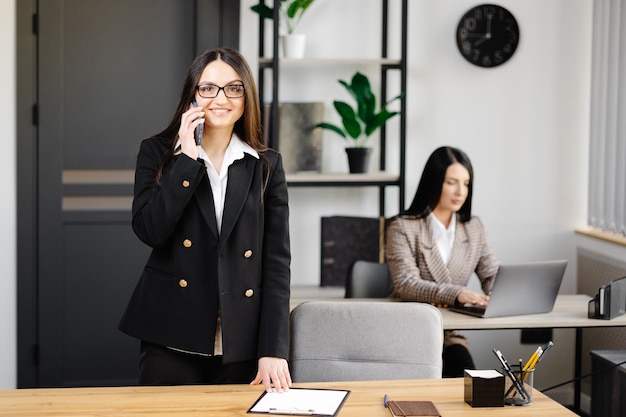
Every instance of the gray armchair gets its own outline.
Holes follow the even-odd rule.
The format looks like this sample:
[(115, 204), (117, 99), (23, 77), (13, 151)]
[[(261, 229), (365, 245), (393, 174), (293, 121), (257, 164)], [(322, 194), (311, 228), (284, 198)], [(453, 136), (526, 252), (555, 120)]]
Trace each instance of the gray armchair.
[(411, 302), (357, 301), (321, 301), (301, 303), (291, 312), (291, 344), (290, 361), (291, 375), (295, 382), (410, 379), (427, 378), (440, 378), (442, 370), (443, 325), (439, 310), (428, 304)]

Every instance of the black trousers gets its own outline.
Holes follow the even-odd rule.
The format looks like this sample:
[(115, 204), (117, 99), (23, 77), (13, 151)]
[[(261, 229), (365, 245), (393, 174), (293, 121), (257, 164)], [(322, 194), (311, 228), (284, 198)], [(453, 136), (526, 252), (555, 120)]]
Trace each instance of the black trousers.
[(444, 378), (453, 377), (464, 377), (464, 369), (475, 369), (475, 365), (472, 357), (468, 350), (465, 346), (458, 344), (453, 344), (443, 348), (443, 370), (442, 375)]
[(203, 356), (179, 352), (160, 345), (142, 341), (140, 349), (139, 378), (139, 385), (176, 385), (250, 383), (256, 375), (257, 369), (257, 360), (254, 360), (223, 364), (221, 356)]

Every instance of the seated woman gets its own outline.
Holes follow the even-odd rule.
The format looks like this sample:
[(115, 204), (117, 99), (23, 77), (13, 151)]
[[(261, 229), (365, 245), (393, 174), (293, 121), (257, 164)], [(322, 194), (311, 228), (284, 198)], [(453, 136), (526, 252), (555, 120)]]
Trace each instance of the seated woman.
[[(426, 302), (441, 306), (464, 304), (486, 305), (499, 265), (490, 245), (482, 222), (471, 214), (473, 179), (473, 170), (470, 160), (463, 151), (450, 147), (440, 147), (433, 152), (426, 163), (413, 201), (408, 209), (390, 220), (386, 234), (386, 256), (392, 279), (394, 296), (410, 301)], [(445, 331), (443, 358), (443, 377), (463, 376), (463, 369), (474, 369), (474, 363), (469, 351), (466, 339), (457, 331)], [(473, 272), (479, 277), (484, 294), (474, 292), (466, 287)]]

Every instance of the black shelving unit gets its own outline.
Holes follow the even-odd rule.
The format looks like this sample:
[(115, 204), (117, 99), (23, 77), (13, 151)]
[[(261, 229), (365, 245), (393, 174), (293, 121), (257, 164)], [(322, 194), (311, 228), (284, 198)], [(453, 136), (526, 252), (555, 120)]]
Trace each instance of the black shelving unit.
[[(399, 190), (399, 209), (403, 211), (405, 198), (406, 142), (407, 58), (407, 18), (408, 0), (381, 0), (382, 15), (382, 48), (379, 60), (366, 59), (362, 60), (348, 59), (282, 59), (278, 56), (279, 46), (279, 14), (280, 0), (273, 0), (274, 19), (268, 23), (272, 23), (272, 58), (264, 58), (265, 33), (264, 29), (265, 19), (259, 17), (259, 44), (258, 83), (260, 102), (265, 104), (265, 88), (266, 72), (271, 71), (271, 100), (269, 108), (270, 113), (269, 118), (264, 117), (263, 120), (269, 120), (269, 126), (264, 127), (268, 130), (268, 146), (278, 150), (279, 124), (278, 117), (280, 64), (307, 66), (316, 63), (330, 63), (338, 65), (375, 64), (380, 67), (381, 84), (380, 89), (380, 103), (387, 102), (388, 75), (390, 71), (399, 71), (400, 91), (405, 93), (400, 101), (399, 128), (399, 175), (386, 174), (387, 125), (380, 128), (380, 156), (378, 166), (380, 172), (363, 174), (327, 174), (323, 173), (313, 174), (287, 174), (288, 186), (309, 187), (379, 187), (379, 216), (385, 216), (385, 187), (397, 186)], [(398, 1), (401, 7), (400, 38), (400, 59), (392, 59), (388, 58), (390, 27), (398, 27), (389, 23), (389, 1)]]

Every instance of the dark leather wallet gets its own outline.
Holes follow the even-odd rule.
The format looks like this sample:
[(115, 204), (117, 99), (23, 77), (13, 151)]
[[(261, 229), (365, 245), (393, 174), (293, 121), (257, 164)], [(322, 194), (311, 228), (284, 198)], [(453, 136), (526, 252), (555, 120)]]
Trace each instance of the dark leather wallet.
[(433, 402), (429, 401), (388, 401), (387, 405), (393, 417), (399, 417), (422, 416), (442, 417), (438, 411)]

